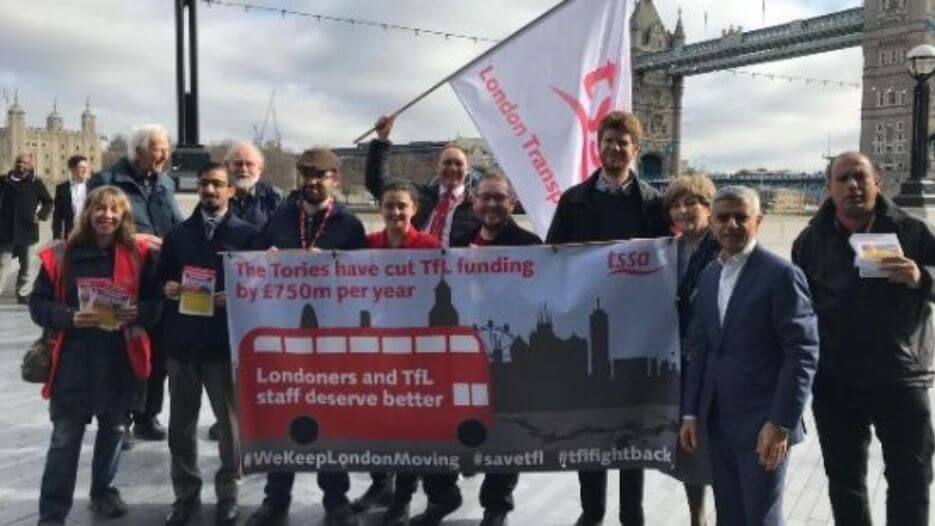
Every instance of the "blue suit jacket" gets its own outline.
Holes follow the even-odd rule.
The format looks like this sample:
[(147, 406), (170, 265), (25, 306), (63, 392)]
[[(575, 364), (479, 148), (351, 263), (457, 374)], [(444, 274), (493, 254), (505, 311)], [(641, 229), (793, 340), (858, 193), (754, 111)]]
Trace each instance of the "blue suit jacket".
[(683, 415), (697, 415), (704, 423), (716, 403), (721, 427), (737, 448), (755, 448), (758, 432), (767, 421), (790, 430), (790, 443), (801, 441), (804, 436), (802, 416), (810, 392), (818, 358), (818, 330), (806, 278), (799, 268), (757, 246), (751, 254), (738, 279), (727, 308), (723, 325), (720, 321), (717, 302), (721, 265), (714, 262), (701, 274), (688, 341), (695, 358), (689, 364)]

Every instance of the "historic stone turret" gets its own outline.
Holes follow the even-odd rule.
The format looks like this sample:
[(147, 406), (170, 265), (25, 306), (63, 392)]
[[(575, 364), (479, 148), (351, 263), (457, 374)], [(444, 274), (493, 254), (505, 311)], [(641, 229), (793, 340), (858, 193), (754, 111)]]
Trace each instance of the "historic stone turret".
[[(633, 75), (633, 109), (643, 125), (644, 135), (641, 145), (640, 172), (642, 177), (652, 179), (678, 175), (680, 160), (680, 128), (683, 82), (683, 77), (670, 75), (661, 69)], [(667, 32), (652, 0), (639, 0), (630, 21), (631, 27), (631, 52), (634, 58), (640, 54), (665, 51), (684, 45), (686, 36), (680, 17), (674, 33)]]

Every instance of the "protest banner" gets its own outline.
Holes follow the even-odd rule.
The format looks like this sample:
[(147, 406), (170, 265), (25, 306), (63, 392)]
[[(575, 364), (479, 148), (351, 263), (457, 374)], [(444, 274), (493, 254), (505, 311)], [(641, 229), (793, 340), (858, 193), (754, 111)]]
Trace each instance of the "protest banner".
[(676, 244), (671, 238), (584, 245), (441, 250), (324, 252), (295, 251), (232, 253), (225, 257), (227, 308), (237, 387), (244, 470), (250, 472), (269, 470), (414, 470), (523, 471), (646, 466), (666, 468), (673, 459), (679, 412), (679, 344), (676, 306)]

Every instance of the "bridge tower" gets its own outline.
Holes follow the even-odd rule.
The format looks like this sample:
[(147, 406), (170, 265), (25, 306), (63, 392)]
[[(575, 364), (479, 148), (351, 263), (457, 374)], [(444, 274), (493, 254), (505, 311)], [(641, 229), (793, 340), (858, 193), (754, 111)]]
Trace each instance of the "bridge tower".
[[(914, 47), (924, 43), (935, 44), (935, 4), (929, 0), (864, 0), (864, 26), (862, 43), (864, 59), (860, 149), (880, 163), (887, 175), (884, 185), (885, 194), (892, 196), (898, 192), (900, 183), (909, 177), (912, 139), (912, 114), (914, 81), (907, 73), (906, 53)], [(935, 129), (935, 112), (929, 109), (929, 130)], [(933, 175), (930, 161), (928, 175)]]
[[(678, 175), (680, 162), (680, 135), (683, 83), (682, 75), (670, 75), (666, 71), (660, 69), (633, 73), (633, 109), (643, 125), (644, 135), (641, 145), (640, 172), (642, 178), (653, 179)], [(685, 35), (680, 16), (674, 33), (667, 31), (652, 0), (638, 0), (631, 21), (631, 54), (634, 60), (642, 54), (673, 50), (684, 45)]]

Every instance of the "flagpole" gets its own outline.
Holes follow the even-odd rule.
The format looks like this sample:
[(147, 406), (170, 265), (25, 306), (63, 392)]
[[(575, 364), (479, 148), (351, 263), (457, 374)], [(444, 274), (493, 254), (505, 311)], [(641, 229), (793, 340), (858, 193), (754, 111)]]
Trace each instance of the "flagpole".
[[(426, 97), (433, 92), (447, 83), (452, 79), (471, 67), (476, 63), (489, 55), (502, 46), (516, 38), (541, 21), (566, 5), (577, 0), (563, 0), (495, 45), (468, 63), (447, 76), (420, 94), (390, 115), (391, 119), (396, 117)], [(376, 130), (376, 126), (373, 126), (352, 142), (356, 145)]]

